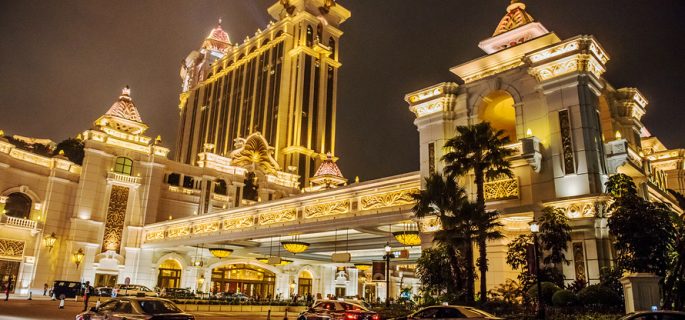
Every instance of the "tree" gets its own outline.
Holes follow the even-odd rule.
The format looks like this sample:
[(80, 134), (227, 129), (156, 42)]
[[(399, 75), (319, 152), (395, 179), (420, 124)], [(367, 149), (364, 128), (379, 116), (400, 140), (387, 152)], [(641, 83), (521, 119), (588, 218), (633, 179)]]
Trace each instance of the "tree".
[[(670, 261), (664, 281), (664, 308), (668, 309), (681, 310), (685, 310), (685, 214), (679, 216), (678, 214), (672, 213), (671, 218), (676, 230), (675, 241), (672, 252), (670, 254)], [(680, 208), (685, 210), (685, 196), (672, 190), (669, 190), (676, 199)]]
[(540, 232), (539, 236), (542, 249), (550, 253), (542, 259), (545, 264), (558, 264), (564, 262), (567, 264), (571, 263), (565, 258), (565, 253), (571, 240), (571, 229), (568, 218), (565, 215), (563, 209), (548, 206), (542, 209), (542, 215), (537, 219), (540, 226)]
[(453, 259), (464, 260), (458, 253), (448, 246), (444, 245), (439, 245), (433, 248), (423, 250), (421, 256), (417, 261), (417, 274), (420, 280), (424, 290), (433, 295), (441, 296), (450, 302), (456, 302), (463, 294), (463, 278), (459, 276), (464, 273), (463, 266), (463, 261), (457, 265), (458, 270), (454, 270)]
[(606, 184), (608, 193), (612, 195), (614, 201), (609, 208), (612, 215), (608, 220), (608, 228), (615, 238), (613, 245), (617, 252), (617, 263), (621, 268), (630, 272), (645, 273), (653, 273), (664, 277), (670, 261), (669, 253), (675, 242), (676, 230), (671, 219), (671, 210), (662, 203), (652, 203), (639, 197), (634, 184), (627, 175), (618, 174), (609, 178)]
[[(472, 217), (477, 210), (475, 204), (469, 203), (464, 189), (458, 186), (454, 179), (444, 178), (438, 174), (433, 174), (425, 179), (425, 188), (412, 195), (416, 202), (412, 210), (418, 218), (434, 215), (438, 217), (442, 225), (442, 230), (437, 231), (435, 235), (435, 241), (447, 247), (453, 277), (459, 277), (462, 270), (466, 274), (465, 278), (466, 302), (471, 302), (474, 295), (473, 283), (475, 277), (473, 263), (473, 248), (472, 243), (475, 237)], [(458, 258), (463, 255), (463, 259)]]
[(57, 146), (53, 152), (53, 156), (59, 154), (60, 151), (63, 151), (65, 156), (71, 161), (76, 164), (81, 165), (83, 164), (84, 154), (84, 145), (82, 141), (78, 139), (73, 138), (69, 138), (64, 140), (57, 144)]
[[(506, 159), (514, 152), (504, 147), (510, 141), (503, 130), (494, 130), (489, 122), (482, 122), (474, 125), (456, 126), (457, 135), (446, 142), (444, 147), (449, 151), (441, 158), (446, 163), (445, 172), (450, 178), (455, 179), (473, 172), (476, 186), (476, 202), (478, 211), (485, 216), (485, 205), (484, 184), (486, 179), (494, 179), (504, 176), (513, 177), (510, 168), (510, 162)], [(486, 275), (481, 273), (481, 301), (486, 301), (487, 297), (486, 286)], [(479, 260), (488, 261), (485, 256), (480, 256)], [(487, 253), (483, 250), (482, 255)]]
[(481, 277), (480, 285), (481, 301), (484, 302), (483, 297), (483, 293), (487, 293), (486, 283), (485, 279), (488, 268), (487, 251), (487, 241), (502, 239), (504, 236), (500, 230), (503, 224), (499, 222), (499, 213), (495, 210), (489, 210), (491, 211), (479, 212), (475, 216), (474, 222), (476, 242), (478, 243), (479, 255), (477, 263)]

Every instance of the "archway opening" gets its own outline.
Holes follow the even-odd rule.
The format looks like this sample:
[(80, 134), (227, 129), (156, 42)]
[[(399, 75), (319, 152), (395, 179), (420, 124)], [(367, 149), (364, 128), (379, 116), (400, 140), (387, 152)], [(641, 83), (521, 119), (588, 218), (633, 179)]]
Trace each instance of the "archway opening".
[(313, 278), (310, 272), (306, 270), (304, 270), (299, 273), (298, 278), (298, 290), (297, 292), (299, 296), (305, 297), (312, 294)]
[(247, 264), (232, 264), (212, 269), (211, 285), (211, 289), (214, 294), (219, 293), (223, 293), (227, 295), (241, 294), (256, 299), (270, 299), (274, 297), (275, 283), (275, 274), (260, 267)]
[(176, 260), (168, 259), (163, 262), (159, 267), (157, 286), (160, 288), (179, 288), (181, 284), (181, 274), (182, 270), (181, 266)]
[(514, 106), (515, 102), (512, 96), (506, 91), (499, 90), (491, 93), (483, 98), (483, 103), (479, 110), (479, 116), (482, 121), (490, 122), (493, 128), (498, 130), (502, 130), (512, 143), (517, 141), (516, 130), (516, 112)]
[(28, 219), (31, 211), (31, 207), (32, 203), (31, 199), (26, 195), (20, 192), (16, 192), (9, 195), (6, 201), (5, 206), (5, 215), (17, 218)]

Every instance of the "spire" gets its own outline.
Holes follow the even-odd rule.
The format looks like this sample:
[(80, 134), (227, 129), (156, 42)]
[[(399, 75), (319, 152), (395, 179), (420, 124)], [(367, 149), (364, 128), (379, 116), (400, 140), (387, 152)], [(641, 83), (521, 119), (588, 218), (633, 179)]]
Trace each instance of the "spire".
[(142, 123), (142, 120), (138, 111), (132, 100), (130, 95), (131, 91), (128, 85), (122, 89), (122, 93), (119, 97), (119, 100), (114, 103), (107, 112), (106, 115), (113, 116), (133, 121)]
[(308, 188), (311, 191), (317, 191), (315, 190), (334, 188), (346, 184), (347, 180), (348, 179), (344, 178), (340, 170), (336, 164), (330, 151), (326, 156), (325, 161), (324, 159), (314, 175), (310, 180), (312, 187)]
[(534, 22), (534, 18), (526, 12), (526, 5), (522, 2), (518, 0), (512, 0), (507, 8), (507, 13), (500, 21), (494, 33), (493, 32), (493, 37), (524, 25), (529, 23)]

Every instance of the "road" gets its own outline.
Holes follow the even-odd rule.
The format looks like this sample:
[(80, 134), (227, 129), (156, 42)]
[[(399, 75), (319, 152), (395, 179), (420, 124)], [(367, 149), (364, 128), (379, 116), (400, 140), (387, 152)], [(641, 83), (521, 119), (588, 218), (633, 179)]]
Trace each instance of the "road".
[[(11, 299), (8, 301), (0, 300), (0, 320), (67, 320), (73, 320), (78, 313), (83, 309), (83, 303), (71, 300), (67, 300), (64, 309), (58, 309), (59, 303), (60, 302), (42, 299), (27, 300), (24, 298), (19, 299)], [(200, 312), (191, 312), (199, 320), (217, 320), (221, 319), (244, 320), (255, 320), (266, 319), (266, 315), (262, 314), (238, 313)], [(276, 313), (272, 315), (272, 320), (283, 320), (283, 314)], [(294, 314), (290, 314), (289, 320), (295, 320)], [(91, 306), (96, 305), (92, 301)]]

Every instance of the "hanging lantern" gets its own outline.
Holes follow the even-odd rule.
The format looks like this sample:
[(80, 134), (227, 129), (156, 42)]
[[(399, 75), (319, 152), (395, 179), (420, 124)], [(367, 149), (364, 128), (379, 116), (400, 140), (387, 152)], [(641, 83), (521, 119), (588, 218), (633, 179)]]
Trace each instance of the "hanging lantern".
[(365, 272), (371, 270), (372, 265), (371, 264), (361, 263), (358, 263), (354, 264), (355, 268), (359, 270), (360, 271)]
[(309, 248), (310, 244), (305, 242), (293, 240), (294, 241), (282, 241), (281, 243), (283, 247), (285, 250), (294, 254), (301, 253), (305, 251)]
[(57, 239), (55, 232), (52, 232), (52, 233), (44, 238), (44, 241), (45, 245), (49, 250), (50, 253), (51, 251), (54, 246)]
[(229, 256), (234, 252), (232, 251), (234, 250), (225, 248), (216, 247), (214, 248), (210, 248), (208, 249), (211, 254), (215, 257), (221, 259), (225, 258)]
[(416, 246), (421, 245), (421, 239), (418, 231), (414, 230), (405, 230), (403, 231), (397, 231), (392, 233), (395, 239), (400, 243), (407, 246)]

